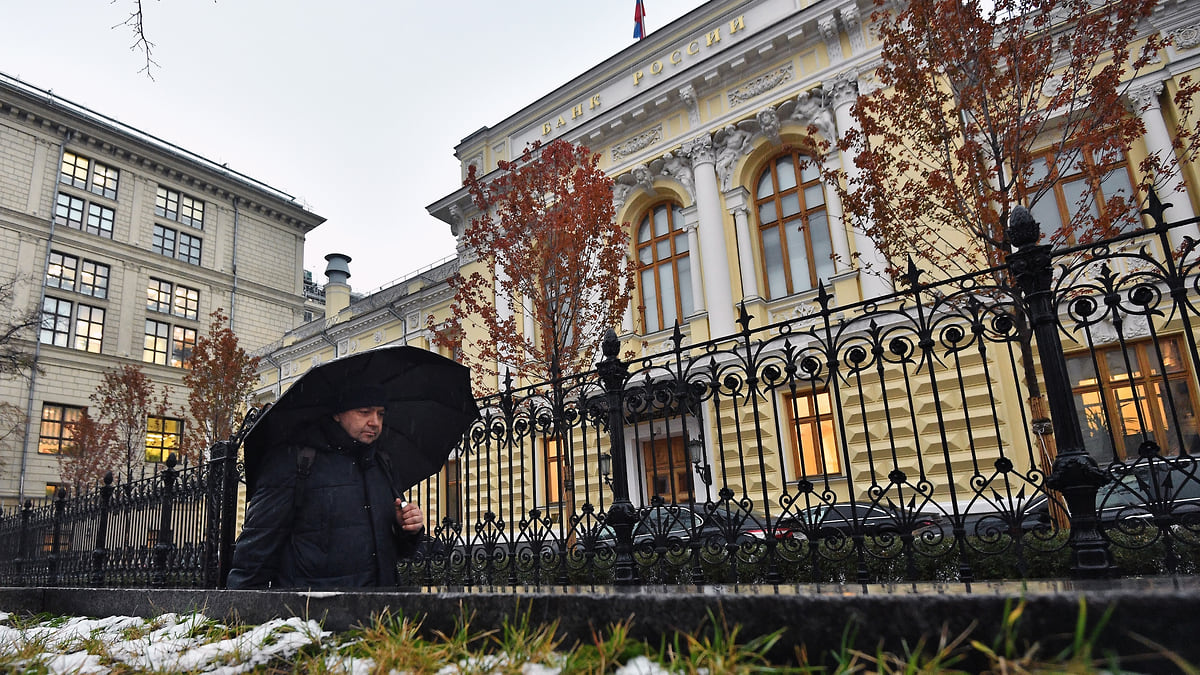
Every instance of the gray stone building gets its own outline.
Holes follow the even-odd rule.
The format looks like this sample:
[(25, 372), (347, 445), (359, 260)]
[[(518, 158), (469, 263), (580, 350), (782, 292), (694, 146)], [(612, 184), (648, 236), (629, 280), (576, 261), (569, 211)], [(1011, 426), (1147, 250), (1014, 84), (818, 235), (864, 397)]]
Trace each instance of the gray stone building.
[[(256, 350), (303, 322), (306, 310), (302, 254), (307, 233), (325, 221), (284, 192), (162, 140), (15, 79), (0, 74), (0, 279), (15, 282), (10, 318), (40, 308), (42, 324), (27, 337), (39, 369), (29, 377), (0, 380), (0, 399), (28, 414), (28, 421), (0, 440), (0, 501), (46, 495), (59, 481), (58, 451), (70, 440), (67, 423), (87, 407), (104, 371), (130, 363), (140, 366), (155, 383), (172, 387), (171, 407), (181, 409), (187, 395), (180, 383), (192, 348), (209, 326), (209, 313), (222, 308), (245, 349)], [(163, 459), (182, 433), (184, 421), (182, 415), (150, 420), (146, 456), (148, 464)]]

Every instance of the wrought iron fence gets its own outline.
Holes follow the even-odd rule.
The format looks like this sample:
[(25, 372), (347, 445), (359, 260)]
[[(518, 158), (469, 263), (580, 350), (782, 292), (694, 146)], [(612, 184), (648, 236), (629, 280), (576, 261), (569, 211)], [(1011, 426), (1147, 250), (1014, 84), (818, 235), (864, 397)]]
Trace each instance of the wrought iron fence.
[[(513, 386), (479, 403), (483, 413), (442, 472), (412, 489), (429, 518), (427, 542), (400, 566), (403, 584), (414, 586), (539, 586), (568, 584), (970, 582), (983, 579), (1195, 572), (1200, 548), (1200, 438), (1195, 325), (1200, 294), (1195, 220), (1165, 226), (1160, 205), (1152, 198), (1152, 228), (1057, 251), (1038, 244), (1036, 226), (1018, 217), (1009, 234), (1017, 250), (1002, 267), (948, 279), (909, 266), (897, 293), (868, 301), (838, 304), (836, 284), (781, 302), (746, 302), (735, 335), (700, 341), (678, 326), (670, 336), (648, 336), (637, 360), (625, 361), (613, 334), (595, 371), (528, 386)], [(154, 477), (0, 516), (0, 581), (6, 584), (220, 586), (228, 567), (237, 517), (236, 439), (215, 446), (207, 465), (177, 471), (173, 465)]]

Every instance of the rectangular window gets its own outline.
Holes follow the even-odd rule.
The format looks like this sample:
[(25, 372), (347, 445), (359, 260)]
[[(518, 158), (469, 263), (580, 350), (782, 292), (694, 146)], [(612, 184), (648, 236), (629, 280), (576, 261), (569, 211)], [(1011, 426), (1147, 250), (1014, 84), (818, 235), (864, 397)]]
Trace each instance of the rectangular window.
[(47, 267), (45, 285), (49, 287), (56, 288), (67, 291), (74, 291), (78, 272), (78, 258), (56, 251), (51, 251)]
[(83, 226), (84, 200), (64, 193), (59, 193), (55, 213), (55, 224), (82, 230)]
[(93, 353), (101, 353), (105, 309), (82, 304), (77, 305), (67, 300), (48, 296), (44, 298), (39, 336), (39, 341), (43, 344), (72, 348)]
[(1098, 222), (1110, 221), (1119, 232), (1129, 231), (1136, 225), (1136, 210), (1122, 209), (1128, 213), (1111, 211), (1109, 202), (1114, 199), (1128, 202), (1135, 194), (1129, 171), (1127, 159), (1122, 155), (1114, 159), (1105, 157), (1101, 152), (1073, 152), (1065, 150), (1058, 156), (1050, 154), (1032, 158), (1031, 195), (1049, 183), (1053, 183), (1030, 207), (1030, 211), (1045, 232), (1054, 233), (1064, 229), (1067, 243), (1075, 243), (1077, 234), (1082, 234)]
[(73, 304), (68, 301), (48, 296), (44, 299), (39, 336), (39, 341), (43, 344), (47, 344), (62, 347), (67, 347), (69, 343)]
[(117, 196), (117, 191), (119, 175), (118, 170), (99, 163), (95, 163), (92, 178), (92, 182), (89, 188), (93, 193), (115, 200)]
[(156, 194), (155, 215), (173, 220), (178, 220), (179, 204), (179, 193), (161, 186), (158, 186)]
[(101, 353), (103, 336), (104, 320), (104, 309), (78, 304), (75, 323), (74, 344), (75, 349), (92, 353)]
[(459, 460), (450, 458), (446, 463), (443, 472), (445, 487), (443, 498), (442, 520), (450, 519), (456, 522), (462, 522), (461, 491), (461, 486), (459, 472)]
[(60, 183), (86, 190), (88, 179), (90, 160), (68, 151), (63, 153), (62, 164), (60, 168)]
[(190, 264), (197, 265), (201, 265), (201, 238), (185, 233), (179, 233), (178, 246), (176, 258)]
[(113, 209), (93, 203), (89, 204), (87, 221), (83, 229), (87, 233), (105, 237), (111, 239), (113, 235), (113, 227), (115, 215)]
[(152, 246), (152, 250), (157, 253), (170, 257), (174, 257), (175, 253), (176, 230), (159, 225), (155, 225), (153, 231)]
[(146, 323), (144, 340), (143, 361), (149, 363), (161, 365), (166, 365), (168, 361), (169, 343), (171, 332), (170, 324), (147, 319)]
[(545, 463), (545, 492), (547, 505), (553, 505), (562, 503), (564, 490), (563, 477), (563, 457), (557, 440), (552, 438), (545, 438), (543, 444)]
[[(56, 224), (111, 239), (113, 235), (113, 227), (115, 216), (113, 209), (99, 204), (89, 203), (82, 199), (65, 193), (59, 193), (54, 218)], [(86, 221), (84, 216), (86, 211)]]
[(1123, 352), (1119, 346), (1067, 357), (1068, 374), (1072, 381), (1076, 407), (1084, 437), (1084, 446), (1101, 466), (1115, 460), (1137, 459), (1139, 446), (1146, 441), (1156, 442), (1164, 455), (1178, 454), (1182, 447), (1193, 453), (1200, 448), (1197, 424), (1197, 399), (1182, 343), (1178, 337), (1128, 344)]
[(106, 299), (110, 269), (108, 265), (84, 259), (81, 263), (78, 257), (52, 250), (48, 260), (45, 282), (47, 287), (60, 289), (66, 291), (77, 291), (82, 294)]
[(39, 436), (38, 453), (43, 454), (58, 454), (71, 448), (73, 441), (71, 425), (79, 421), (84, 408), (80, 407), (49, 403), (43, 404)]
[(177, 452), (180, 445), (183, 424), (181, 419), (151, 416), (147, 420), (146, 447), (146, 462), (165, 462), (170, 455)]
[(842, 469), (836, 441), (835, 427), (830, 396), (826, 390), (813, 393), (800, 393), (784, 396), (788, 417), (791, 446), (792, 478), (797, 479), (808, 477), (842, 474)]
[(199, 311), (198, 307), (199, 303), (199, 291), (195, 289), (182, 286), (176, 286), (174, 293), (174, 298), (173, 313), (178, 316), (188, 319), (197, 320)]
[(176, 221), (197, 229), (203, 229), (204, 202), (188, 195), (159, 185), (156, 193), (155, 212), (157, 216)]
[(170, 282), (157, 279), (151, 277), (147, 291), (147, 309), (154, 312), (169, 313), (171, 310), (172, 286)]
[(106, 298), (110, 274), (110, 267), (105, 264), (92, 261), (86, 259), (82, 262), (79, 279), (79, 292), (88, 295), (99, 298)]
[(191, 369), (191, 360), (196, 344), (197, 330), (180, 326), (175, 326), (173, 330), (171, 366)]
[(119, 170), (68, 151), (63, 154), (62, 164), (60, 168), (60, 182), (73, 187), (87, 190), (93, 193), (109, 199), (116, 199), (119, 176)]

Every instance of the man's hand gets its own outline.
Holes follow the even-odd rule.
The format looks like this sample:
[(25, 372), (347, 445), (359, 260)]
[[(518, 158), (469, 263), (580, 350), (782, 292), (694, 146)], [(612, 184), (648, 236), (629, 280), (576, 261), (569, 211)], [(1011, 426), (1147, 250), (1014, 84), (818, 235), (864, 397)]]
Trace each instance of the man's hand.
[(423, 513), (418, 505), (412, 502), (406, 502), (398, 497), (395, 501), (396, 517), (397, 522), (402, 529), (406, 531), (415, 533), (421, 531), (424, 526), (424, 517)]

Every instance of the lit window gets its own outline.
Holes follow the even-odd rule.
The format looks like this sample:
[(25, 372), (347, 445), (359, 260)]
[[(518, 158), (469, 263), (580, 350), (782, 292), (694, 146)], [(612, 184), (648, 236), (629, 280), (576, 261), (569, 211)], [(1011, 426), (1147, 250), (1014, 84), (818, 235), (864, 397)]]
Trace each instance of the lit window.
[(72, 425), (80, 420), (84, 408), (80, 407), (48, 403), (43, 404), (39, 436), (38, 452), (42, 454), (59, 454), (64, 451), (71, 449), (73, 442)]
[(198, 319), (199, 294), (198, 290), (181, 286), (177, 286), (174, 291), (174, 298), (173, 313), (181, 317), (194, 320)]
[(56, 251), (52, 251), (49, 258), (46, 275), (45, 285), (49, 287), (58, 288), (65, 291), (74, 291), (76, 282), (78, 267), (78, 258)]
[(1155, 343), (1151, 341), (1128, 344), (1123, 352), (1119, 346), (1093, 352), (1084, 354), (1067, 357), (1068, 374), (1072, 381), (1076, 409), (1083, 432), (1085, 449), (1102, 465), (1115, 460), (1136, 459), (1142, 441), (1155, 441), (1165, 456), (1179, 453), (1182, 445), (1189, 453), (1198, 450), (1197, 406), (1191, 371), (1186, 362), (1179, 338), (1164, 338)]
[(99, 298), (106, 298), (110, 274), (110, 269), (108, 265), (84, 259), (82, 263), (79, 278), (79, 292), (88, 295)]
[(668, 327), (677, 321), (681, 322), (695, 310), (692, 294), (688, 235), (684, 230), (682, 210), (677, 204), (661, 204), (652, 208), (642, 220), (637, 231), (637, 275), (644, 329), (647, 334)]
[(179, 326), (173, 328), (171, 366), (190, 369), (192, 365), (191, 360), (196, 346), (197, 330)]
[(172, 453), (177, 453), (180, 446), (183, 424), (181, 419), (163, 417), (149, 416), (147, 420), (146, 447), (146, 462), (165, 462)]
[(86, 189), (88, 180), (90, 161), (86, 158), (77, 155), (68, 151), (63, 153), (63, 158), (60, 170), (60, 182), (77, 188)]
[(75, 349), (92, 353), (101, 353), (104, 327), (105, 309), (79, 304), (77, 308), (75, 324), (74, 343)]
[(835, 429), (830, 396), (826, 390), (814, 393), (799, 393), (785, 396), (791, 443), (791, 478), (796, 479), (827, 475), (840, 475), (842, 471), (835, 433)]
[(169, 346), (171, 331), (170, 324), (147, 319), (144, 339), (143, 362), (161, 365), (166, 365), (168, 360)]
[(116, 199), (119, 179), (119, 170), (68, 151), (63, 153), (63, 158), (60, 170), (60, 182), (73, 187), (87, 190), (93, 193), (109, 199)]
[(442, 502), (442, 520), (449, 519), (459, 523), (462, 519), (461, 504), (461, 482), (459, 474), (459, 460), (450, 458), (446, 463), (443, 472), (445, 487)]
[(757, 216), (767, 289), (772, 299), (816, 288), (820, 281), (828, 281), (833, 273), (832, 246), (826, 212), (824, 187), (813, 159), (795, 152), (775, 158), (759, 176), (755, 196), (755, 211)]
[(166, 313), (171, 312), (172, 292), (172, 286), (171, 282), (150, 278), (149, 285), (147, 291), (147, 309), (151, 311)]
[(562, 502), (564, 490), (563, 479), (563, 457), (557, 440), (550, 438), (545, 438), (543, 445), (545, 464), (545, 487), (546, 501), (548, 505), (558, 504)]

